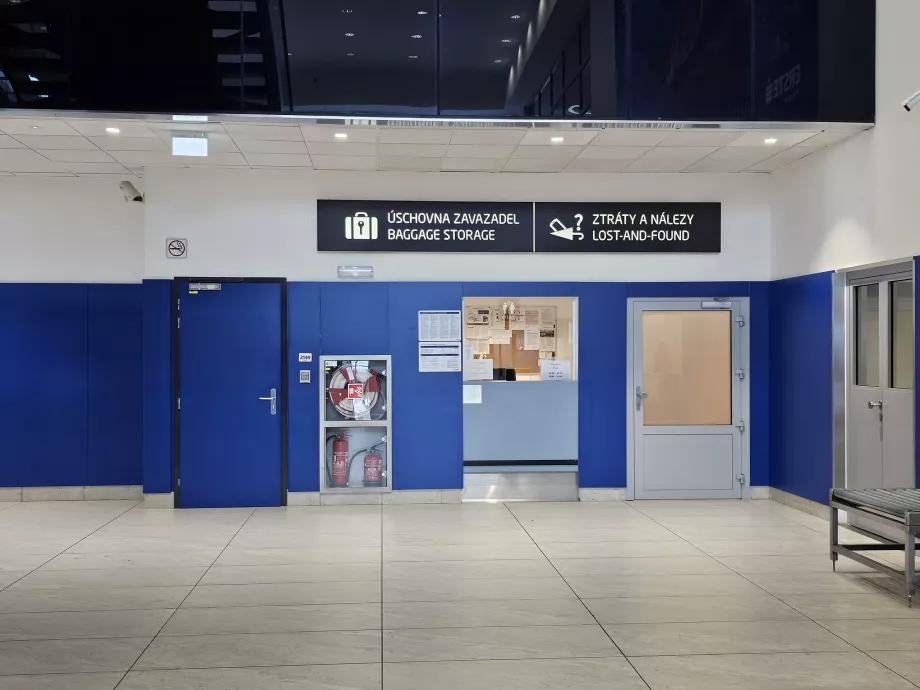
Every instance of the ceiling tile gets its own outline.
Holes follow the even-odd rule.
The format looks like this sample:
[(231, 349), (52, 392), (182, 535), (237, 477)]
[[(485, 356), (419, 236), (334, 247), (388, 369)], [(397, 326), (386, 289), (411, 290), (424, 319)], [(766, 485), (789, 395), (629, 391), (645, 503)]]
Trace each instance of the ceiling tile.
[(687, 130), (678, 130), (667, 137), (661, 144), (665, 146), (724, 146), (744, 135), (747, 130), (721, 130), (709, 131)]
[(450, 158), (454, 157), (471, 158), (484, 158), (507, 159), (513, 152), (515, 147), (512, 145), (463, 145), (451, 144), (447, 149), (446, 157)]
[(303, 141), (303, 136), (298, 125), (241, 124), (227, 123), (223, 127), (229, 135), (235, 139), (270, 140), (297, 141)]
[(74, 173), (83, 174), (97, 174), (110, 173), (125, 176), (130, 174), (124, 166), (116, 162), (100, 163), (92, 163), (72, 162), (66, 164), (67, 169)]
[(443, 157), (447, 148), (446, 144), (395, 144), (379, 143), (377, 148), (379, 156), (386, 156), (439, 158)]
[(7, 135), (0, 134), (0, 149), (18, 149), (25, 148), (25, 145), (21, 143), (15, 139)]
[(62, 172), (27, 171), (17, 171), (14, 176), (21, 177), (27, 177), (31, 176), (36, 177), (75, 177), (75, 174), (68, 171)]
[(111, 153), (112, 157), (119, 162), (129, 167), (142, 166), (157, 166), (180, 167), (186, 167), (184, 163), (178, 157), (172, 156), (171, 151), (116, 151)]
[(17, 135), (16, 138), (24, 145), (37, 150), (50, 149), (62, 150), (69, 149), (98, 150), (98, 148), (90, 141), (82, 136), (77, 135), (49, 136), (23, 135)]
[(0, 132), (13, 135), (26, 134), (44, 136), (78, 135), (79, 134), (64, 121), (47, 117), (49, 118), (0, 118)]
[[(66, 121), (71, 127), (84, 136), (129, 137), (154, 137), (157, 135), (149, 129), (146, 121), (128, 120), (107, 120), (85, 119), (70, 119)], [(105, 131), (109, 128), (115, 128), (119, 130), (115, 135)]]
[(525, 132), (519, 129), (504, 128), (496, 129), (470, 127), (466, 128), (454, 128), (450, 144), (469, 145), (517, 145), (523, 137)]
[(634, 159), (640, 157), (649, 151), (650, 147), (607, 146), (606, 146), (590, 145), (579, 154), (578, 158), (583, 159)]
[(581, 152), (582, 147), (578, 146), (554, 145), (541, 146), (537, 145), (532, 145), (528, 146), (520, 146), (516, 148), (511, 159), (522, 158), (529, 158), (552, 159), (569, 160), (573, 158)]
[(323, 155), (312, 155), (313, 166), (317, 169), (358, 170), (376, 170), (377, 156), (345, 156)]
[(91, 172), (80, 172), (76, 173), (78, 177), (85, 178), (107, 179), (132, 180), (135, 176), (122, 167), (122, 172), (101, 173)]
[(310, 156), (305, 153), (301, 154), (250, 153), (246, 153), (246, 158), (250, 165), (264, 167), (289, 167), (312, 168), (313, 166)]
[(609, 159), (589, 158), (579, 157), (574, 160), (565, 168), (563, 172), (613, 173), (622, 171), (634, 161), (630, 158)]
[(781, 130), (756, 130), (748, 133), (730, 143), (729, 146), (767, 146), (765, 139), (776, 139), (774, 146), (785, 147), (794, 145), (814, 136), (817, 132)]
[(554, 159), (542, 158), (521, 158), (509, 160), (502, 170), (504, 172), (561, 172), (565, 167), (567, 163), (567, 159), (558, 158)]
[[(325, 125), (301, 125), (302, 139), (308, 142), (331, 142), (366, 143), (375, 143), (377, 139), (377, 129), (373, 127), (356, 127)], [(335, 137), (336, 133), (347, 133), (347, 139), (339, 139)]]
[(802, 147), (825, 147), (844, 140), (854, 135), (854, 132), (822, 132), (806, 139), (796, 145)]
[(28, 149), (1, 149), (0, 154), (0, 170), (16, 173), (21, 172), (68, 172), (63, 163), (51, 161), (38, 153)]
[(441, 162), (441, 158), (429, 157), (380, 156), (378, 160), (378, 168), (381, 170), (406, 170), (429, 171), (435, 171), (439, 170)]
[(624, 129), (616, 128), (602, 130), (592, 142), (597, 145), (614, 146), (654, 146), (658, 144), (671, 134), (673, 130)]
[(749, 165), (779, 153), (783, 149), (776, 147), (768, 147), (764, 146), (756, 147), (740, 147), (726, 146), (712, 153), (707, 159), (720, 160), (733, 160), (746, 161), (748, 166)]
[(148, 122), (148, 128), (157, 136), (161, 138), (169, 138), (173, 136), (188, 136), (196, 134), (222, 134), (226, 133), (222, 124), (218, 122), (195, 123), (173, 122)]
[(287, 141), (281, 140), (269, 141), (241, 139), (236, 141), (240, 151), (246, 154), (257, 153), (272, 154), (307, 154), (307, 149), (306, 144), (302, 141)]
[(761, 171), (771, 172), (802, 158), (816, 151), (821, 147), (791, 147), (771, 157), (753, 164), (746, 169), (754, 172)]
[(685, 168), (683, 172), (705, 172), (720, 173), (739, 172), (749, 166), (749, 162), (743, 159), (731, 158), (716, 159), (711, 157), (696, 162)]
[[(442, 171), (487, 171), (491, 172), (500, 171), (506, 162), (506, 158), (474, 158), (450, 157), (443, 160), (441, 168)], [(478, 147), (472, 146), (472, 148), (480, 148)]]
[(444, 127), (385, 128), (379, 128), (377, 135), (377, 141), (382, 144), (445, 144), (451, 141), (452, 129)]
[(44, 150), (40, 153), (51, 160), (61, 162), (105, 163), (112, 163), (113, 160), (109, 154), (94, 148), (93, 150)]
[(666, 147), (661, 146), (650, 149), (643, 157), (643, 159), (667, 159), (671, 160), (680, 159), (684, 159), (689, 163), (704, 157), (714, 152), (717, 147)]
[(169, 149), (169, 144), (165, 141), (157, 137), (107, 137), (90, 137), (89, 140), (101, 149), (108, 151), (143, 151), (148, 150), (165, 151)]
[(596, 136), (599, 130), (575, 130), (571, 129), (561, 130), (556, 130), (540, 128), (528, 130), (519, 144), (523, 146), (540, 145), (553, 145), (552, 139), (562, 137), (563, 141), (558, 143), (564, 145), (583, 146), (592, 141)]
[(377, 152), (375, 144), (367, 143), (338, 143), (308, 142), (307, 146), (311, 154), (315, 154), (327, 156), (375, 156)]
[(249, 164), (243, 154), (236, 152), (213, 152), (209, 151), (209, 156), (175, 156), (190, 167), (204, 167), (223, 166), (234, 167), (245, 166), (248, 168)]
[(239, 149), (233, 139), (228, 135), (224, 133), (211, 133), (207, 135), (208, 145), (208, 154), (221, 153), (239, 153)]
[(679, 172), (694, 162), (693, 159), (681, 158), (653, 158), (643, 157), (630, 164), (625, 170), (625, 172)]

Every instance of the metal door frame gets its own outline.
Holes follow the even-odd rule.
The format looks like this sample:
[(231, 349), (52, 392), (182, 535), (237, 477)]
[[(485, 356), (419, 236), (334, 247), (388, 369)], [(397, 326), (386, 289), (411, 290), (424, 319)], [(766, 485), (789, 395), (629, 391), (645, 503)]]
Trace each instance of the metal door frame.
[(188, 282), (233, 283), (276, 283), (280, 285), (281, 333), (281, 361), (279, 393), (280, 401), (280, 471), (281, 477), (280, 506), (287, 506), (288, 446), (288, 340), (287, 278), (253, 277), (249, 278), (233, 277), (173, 277), (171, 289), (172, 356), (173, 363), (172, 394), (173, 418), (173, 483), (174, 509), (180, 509), (180, 473), (181, 461), (180, 452), (181, 428), (179, 402), (180, 392), (180, 371), (181, 359), (179, 318), (180, 314), (180, 284)]
[[(833, 487), (847, 487), (847, 463), (849, 448), (849, 420), (851, 409), (850, 391), (856, 384), (856, 365), (854, 341), (856, 334), (856, 301), (853, 297), (853, 290), (860, 285), (879, 284), (879, 371), (880, 391), (891, 388), (890, 313), (890, 283), (906, 280), (912, 280), (914, 302), (912, 318), (916, 335), (917, 288), (913, 260), (899, 260), (894, 263), (840, 270), (834, 277), (834, 373), (835, 407), (839, 410), (834, 419)], [(916, 423), (912, 429), (915, 458), (916, 454)], [(882, 282), (886, 285), (885, 298), (882, 297)], [(919, 479), (915, 462), (915, 482)], [(914, 405), (918, 404), (914, 390)], [(882, 310), (883, 301), (887, 308)]]
[[(679, 302), (699, 306), (701, 302), (713, 301), (713, 297), (689, 297), (627, 298), (627, 385), (626, 389), (627, 413), (627, 475), (626, 500), (635, 500), (635, 469), (636, 451), (635, 426), (634, 341), (634, 330), (633, 326), (636, 303), (670, 303)], [(744, 319), (743, 327), (739, 328), (741, 335), (741, 367), (744, 371), (744, 377), (741, 381), (741, 418), (746, 426), (741, 435), (741, 471), (746, 479), (742, 484), (741, 499), (751, 499), (750, 468), (750, 346), (749, 327), (750, 301), (748, 297), (721, 297), (740, 307), (740, 316)]]

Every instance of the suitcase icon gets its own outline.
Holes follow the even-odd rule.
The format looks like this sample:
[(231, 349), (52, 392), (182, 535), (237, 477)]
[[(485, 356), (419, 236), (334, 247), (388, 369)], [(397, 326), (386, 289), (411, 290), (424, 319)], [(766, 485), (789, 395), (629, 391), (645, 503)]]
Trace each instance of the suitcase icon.
[(378, 235), (378, 219), (375, 217), (369, 217), (367, 213), (362, 212), (358, 212), (352, 217), (345, 218), (345, 234), (347, 239), (362, 240), (377, 239)]

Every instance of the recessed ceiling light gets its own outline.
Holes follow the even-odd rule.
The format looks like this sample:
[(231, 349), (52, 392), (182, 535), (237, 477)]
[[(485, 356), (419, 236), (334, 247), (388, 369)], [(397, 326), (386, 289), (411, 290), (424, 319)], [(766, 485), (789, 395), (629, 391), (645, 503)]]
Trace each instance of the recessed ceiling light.
[(515, 20), (520, 19), (521, 17), (521, 16), (517, 14), (510, 16), (510, 19)]
[(347, 37), (354, 37), (355, 35), (355, 34), (351, 32), (348, 32), (344, 34)]
[(553, 136), (555, 137), (551, 137), (551, 142), (554, 143), (561, 143), (564, 141), (564, 137), (560, 136)]
[(346, 56), (351, 57), (355, 56), (355, 53), (351, 52), (347, 53), (346, 52)]
[(121, 130), (119, 128), (113, 127), (106, 127), (105, 131), (110, 134), (120, 134)]
[(408, 57), (411, 59), (417, 59), (418, 57), (418, 55), (409, 55)]
[(764, 143), (768, 145), (773, 145), (777, 143), (777, 138), (771, 137), (769, 138), (764, 139)]
[(28, 77), (31, 83), (32, 82), (37, 82), (40, 80), (29, 73)]
[(39, 98), (41, 98), (45, 99), (51, 97), (47, 94), (39, 94)]
[(423, 10), (419, 10), (417, 13), (420, 15), (427, 15), (428, 13), (428, 11)]
[(336, 132), (333, 136), (337, 139), (347, 139), (348, 135), (347, 133), (341, 132)]
[(504, 43), (511, 43), (511, 39), (501, 39), (501, 42)]
[(492, 62), (496, 63), (500, 63), (503, 61), (500, 59), (496, 59)]
[(174, 137), (172, 139), (172, 156), (181, 156), (204, 157), (208, 156), (208, 141), (207, 137)]
[(342, 12), (345, 13), (351, 13), (354, 11), (351, 9), (342, 9)]
[(413, 39), (421, 39), (423, 36), (420, 34), (415, 34), (410, 37)]
[(36, 130), (40, 128), (39, 126), (31, 126), (31, 129)]

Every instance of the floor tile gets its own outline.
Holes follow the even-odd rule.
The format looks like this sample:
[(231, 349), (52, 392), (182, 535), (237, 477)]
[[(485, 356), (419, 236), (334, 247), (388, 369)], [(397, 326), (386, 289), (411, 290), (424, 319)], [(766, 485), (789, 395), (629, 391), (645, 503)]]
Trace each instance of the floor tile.
[(217, 554), (188, 552), (175, 553), (161, 552), (157, 553), (127, 552), (125, 553), (97, 553), (87, 554), (65, 553), (57, 556), (43, 566), (41, 570), (60, 570), (126, 568), (174, 567), (186, 568), (203, 567), (211, 566)]
[(841, 620), (817, 620), (817, 622), (862, 651), (911, 651), (917, 649), (920, 636), (920, 619), (899, 619), (865, 619), (857, 621)]
[(529, 536), (539, 544), (559, 542), (568, 543), (627, 542), (645, 542), (680, 541), (680, 537), (663, 528), (652, 529), (643, 527), (637, 528), (624, 527), (615, 529), (542, 529), (538, 530), (528, 529)]
[(153, 638), (173, 613), (174, 609), (155, 609), (149, 610), (100, 611), (0, 614), (0, 641), (39, 639), (60, 639), (138, 637)]
[(29, 574), (30, 570), (0, 570), (0, 590), (5, 588), (20, 580), (22, 578)]
[(30, 570), (40, 566), (52, 559), (57, 555), (56, 553), (34, 554), (6, 553), (0, 551), (0, 572)]
[(717, 622), (775, 620), (805, 620), (801, 614), (769, 595), (734, 596), (644, 597), (585, 599), (584, 603), (601, 624), (679, 622)]
[(150, 645), (134, 666), (132, 670), (156, 670), (190, 668), (235, 668), (258, 666), (285, 666), (319, 664), (372, 663), (379, 662), (381, 657), (381, 631), (339, 631), (261, 634), (238, 634), (183, 636), (159, 636)]
[[(727, 556), (717, 559), (723, 564), (740, 574), (761, 573), (788, 573), (811, 572), (828, 573), (833, 571), (832, 562), (827, 554), (819, 554), (780, 556)], [(840, 558), (837, 563), (837, 572), (871, 572), (870, 568), (850, 559)]]
[(553, 559), (552, 564), (563, 577), (586, 577), (610, 575), (728, 575), (732, 574), (730, 570), (713, 559), (705, 556), (695, 557), (661, 558), (615, 558)]
[(662, 542), (609, 542), (587, 543), (561, 543), (557, 542), (542, 544), (541, 548), (544, 555), (551, 560), (559, 558), (604, 558), (627, 557), (690, 557), (703, 555), (698, 549), (688, 543), (681, 541), (664, 541)]
[(383, 666), (384, 690), (462, 690), (499, 688), (503, 690), (560, 690), (564, 688), (583, 690), (648, 690), (645, 684), (627, 661), (621, 658), (597, 659), (580, 658), (576, 659), (546, 659), (455, 661), (416, 663), (388, 663)]
[(852, 574), (828, 572), (824, 573), (753, 573), (746, 576), (749, 580), (768, 592), (782, 598), (783, 595), (806, 595), (840, 593), (864, 593), (868, 591), (869, 583), (877, 580), (887, 584), (891, 579), (884, 575), (875, 573), (867, 574)]
[(426, 546), (459, 545), (495, 546), (502, 547), (508, 545), (532, 545), (533, 541), (523, 529), (518, 528), (514, 530), (465, 530), (447, 529), (426, 534), (385, 534), (383, 540), (385, 546)]
[(920, 618), (920, 607), (909, 608), (903, 600), (878, 592), (859, 593), (849, 592), (834, 594), (822, 594), (818, 593), (794, 595), (782, 595), (782, 601), (814, 620), (855, 619), (867, 619)]
[(179, 540), (169, 537), (145, 537), (120, 536), (116, 537), (88, 537), (68, 549), (68, 553), (128, 553), (141, 552), (148, 553), (167, 552), (177, 554), (185, 553), (211, 556), (212, 560), (218, 556), (230, 539), (222, 537)]
[(180, 608), (172, 617), (160, 635), (184, 635), (301, 632), (336, 630), (360, 630), (379, 629), (381, 625), (381, 605), (376, 603), (285, 606), (202, 608)]
[(763, 592), (740, 576), (730, 573), (725, 575), (611, 575), (587, 577), (567, 577), (566, 581), (580, 598), (637, 597), (657, 597), (724, 595), (757, 595)]
[(166, 671), (132, 671), (119, 686), (117, 690), (381, 690), (381, 665), (377, 663), (362, 664), (298, 666), (247, 668), (194, 669)]
[(50, 570), (41, 569), (34, 571), (12, 586), (10, 590), (35, 589), (102, 588), (157, 586), (172, 586), (195, 585), (208, 569), (204, 565), (192, 568), (122, 568), (70, 570)]
[(652, 690), (908, 690), (914, 687), (861, 653), (845, 653), (713, 655), (693, 656), (670, 656), (635, 658), (630, 660)]
[(601, 628), (596, 625), (572, 626), (492, 627), (384, 630), (384, 662), (495, 659), (616, 657), (621, 655)]
[(457, 560), (538, 560), (543, 558), (543, 554), (539, 548), (531, 542), (522, 544), (486, 545), (426, 545), (422, 546), (402, 545), (383, 545), (383, 561), (434, 561)]
[(908, 651), (883, 651), (871, 652), (869, 655), (882, 664), (896, 673), (902, 676), (912, 683), (920, 685), (920, 650), (915, 649)]
[(537, 578), (556, 577), (558, 573), (551, 563), (542, 557), (540, 560), (492, 560), (470, 561), (391, 561), (383, 564), (383, 579), (388, 580), (412, 578), (446, 578), (450, 579), (459, 578)]
[(213, 564), (220, 566), (229, 566), (234, 565), (255, 566), (320, 563), (379, 563), (381, 559), (381, 547), (371, 547), (282, 549), (278, 548), (242, 548), (231, 544)]
[(379, 563), (337, 563), (335, 564), (307, 564), (252, 566), (215, 566), (210, 569), (201, 581), (201, 585), (214, 584), (256, 584), (322, 582), (331, 581), (364, 581), (381, 580), (381, 567)]
[(786, 526), (770, 526), (766, 527), (750, 526), (746, 527), (707, 525), (696, 526), (692, 522), (683, 527), (671, 527), (672, 531), (679, 536), (691, 542), (704, 541), (708, 542), (723, 541), (740, 541), (758, 539), (777, 541), (813, 540), (822, 536), (816, 532), (805, 527), (791, 523)]
[(378, 602), (381, 600), (381, 582), (378, 580), (369, 582), (285, 583), (277, 584), (219, 585), (197, 586), (182, 605), (186, 608), (197, 607), (259, 606), (349, 603)]
[(740, 541), (712, 541), (704, 540), (694, 541), (693, 545), (704, 553), (717, 558), (731, 556), (803, 555), (812, 555), (816, 553), (827, 553), (828, 547), (828, 537), (816, 534), (813, 538), (792, 540), (760, 540), (752, 539)]
[(552, 578), (501, 578), (479, 579), (471, 578), (443, 579), (409, 579), (385, 580), (383, 584), (383, 598), (385, 602), (424, 601), (448, 601), (502, 599), (533, 599), (576, 598), (571, 589), (562, 578), (557, 576)]
[(627, 657), (640, 656), (711, 654), (756, 654), (792, 652), (852, 651), (852, 647), (831, 633), (811, 621), (783, 621), (625, 624), (603, 626)]
[(127, 671), (150, 641), (150, 637), (136, 638), (50, 640), (13, 641), (0, 643), (0, 676), (7, 675), (120, 671)]
[(52, 590), (18, 590), (6, 589), (0, 593), (0, 613), (18, 613), (64, 611), (118, 610), (123, 609), (153, 609), (176, 608), (193, 588), (188, 586), (178, 587), (102, 588), (82, 589), (76, 588)]
[(232, 539), (232, 543), (235, 547), (246, 548), (273, 548), (288, 549), (321, 548), (379, 547), (381, 543), (381, 536), (379, 531), (368, 533), (329, 533), (309, 530), (299, 531), (260, 530), (256, 531), (242, 532)]
[(91, 673), (13, 676), (0, 676), (0, 690), (113, 690), (123, 677), (122, 671), (114, 673)]
[(573, 598), (566, 599), (524, 600), (488, 600), (388, 603), (383, 605), (383, 627), (387, 629), (509, 626), (590, 625), (596, 622), (594, 618), (581, 602)]

